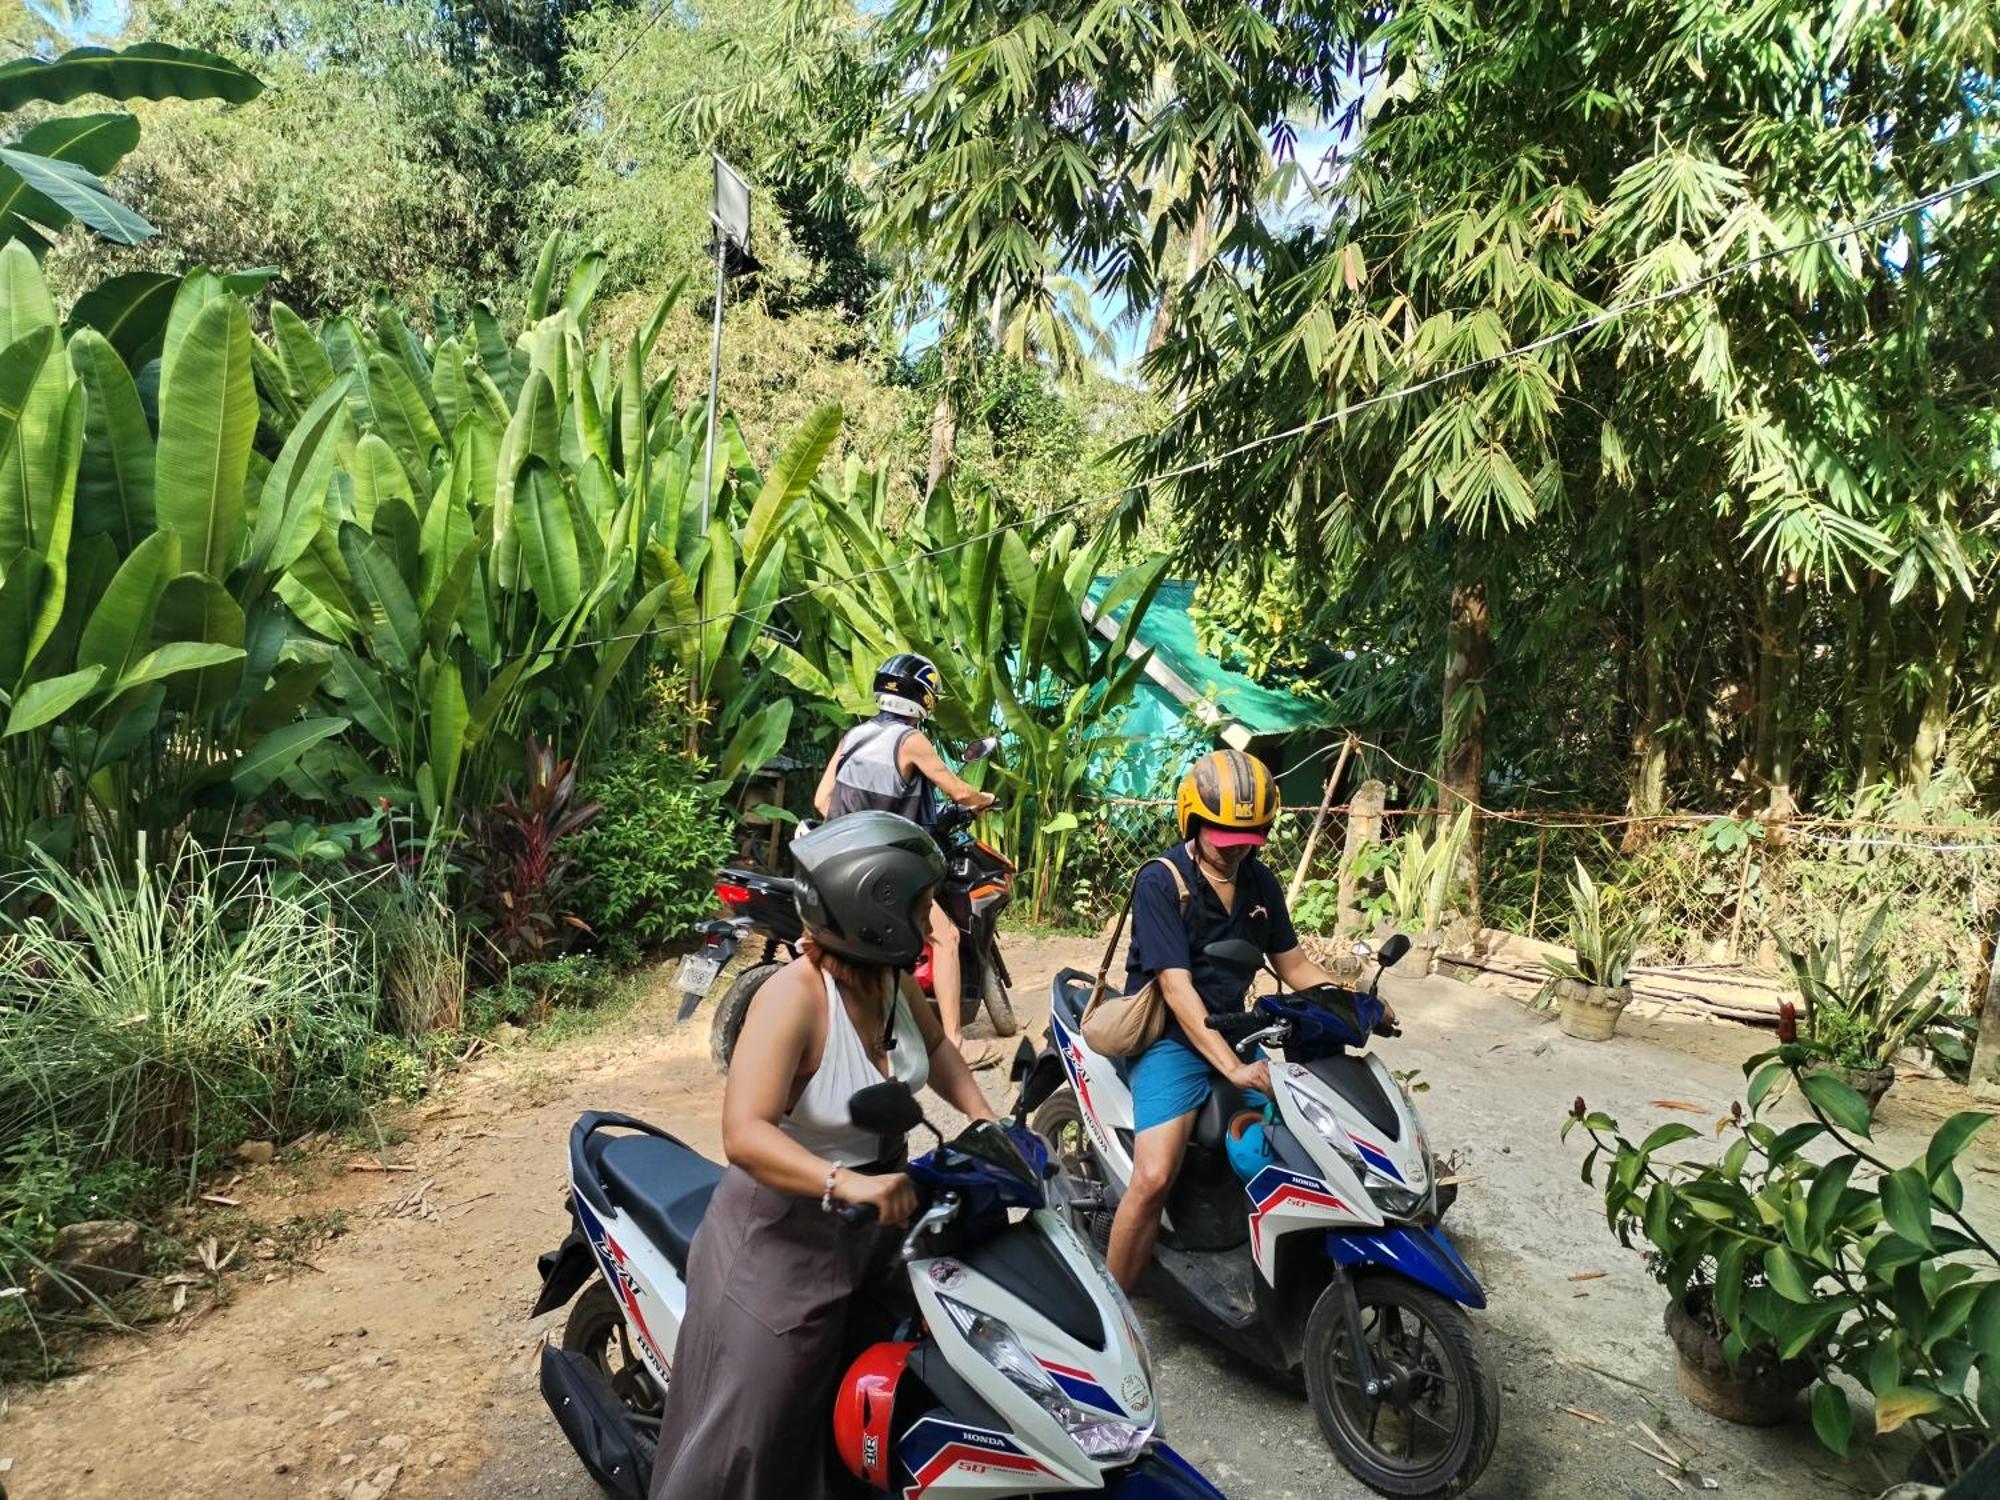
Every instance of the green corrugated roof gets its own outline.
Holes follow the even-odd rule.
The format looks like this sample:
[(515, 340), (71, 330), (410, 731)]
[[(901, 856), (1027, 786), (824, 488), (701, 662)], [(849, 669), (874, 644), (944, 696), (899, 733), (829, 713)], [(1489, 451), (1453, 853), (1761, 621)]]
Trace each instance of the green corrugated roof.
[[(1227, 667), (1200, 648), (1190, 614), (1196, 586), (1184, 580), (1165, 580), (1138, 631), (1139, 644), (1154, 651), (1155, 661), (1191, 692), (1183, 706), (1207, 699), (1254, 737), (1279, 736), (1338, 726), (1329, 706), (1310, 698), (1261, 684), (1245, 674)], [(1098, 577), (1087, 592), (1094, 605), (1110, 589), (1113, 579)], [(1113, 611), (1114, 619), (1123, 620), (1125, 610)]]

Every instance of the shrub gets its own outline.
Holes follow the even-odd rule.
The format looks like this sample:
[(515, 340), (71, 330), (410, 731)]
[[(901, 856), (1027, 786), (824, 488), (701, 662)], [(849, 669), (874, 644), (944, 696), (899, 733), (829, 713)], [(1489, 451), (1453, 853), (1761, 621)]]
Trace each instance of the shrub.
[(1556, 980), (1564, 979), (1616, 990), (1627, 985), (1630, 965), (1658, 916), (1651, 907), (1635, 912), (1621, 912), (1626, 899), (1618, 887), (1597, 885), (1580, 861), (1576, 862), (1574, 879), (1567, 883), (1571, 906), (1569, 934), (1574, 960), (1546, 954), (1540, 962)]
[(0, 1139), (58, 1141), (64, 1159), (84, 1173), (118, 1162), (191, 1174), (249, 1134), (279, 1138), (348, 1117), (363, 1104), (376, 1001), (363, 969), (361, 943), (305, 899), (275, 897), (251, 865), (207, 856), (189, 844), (168, 861), (153, 863), (142, 846), (131, 882), (103, 864), (75, 875), (44, 859), (19, 884), (39, 914), (0, 944)]
[(496, 974), (513, 964), (540, 962), (559, 955), (574, 932), (589, 930), (587, 923), (570, 908), (579, 877), (572, 870), (577, 835), (595, 819), (600, 807), (576, 797), (577, 771), (574, 759), (558, 760), (552, 750), (531, 738), (527, 743), (525, 796), (508, 786), (496, 806), (468, 817), (462, 867), (468, 879), (484, 937), (484, 967)]
[(1948, 992), (1934, 985), (1939, 965), (1933, 961), (1905, 985), (1891, 978), (1891, 954), (1885, 940), (1892, 904), (1884, 900), (1868, 918), (1860, 935), (1851, 945), (1844, 941), (1837, 918), (1831, 938), (1796, 951), (1787, 945), (1782, 948), (1805, 1004), (1807, 1044), (1828, 1062), (1845, 1068), (1871, 1070), (1888, 1067), (1904, 1044), (1923, 1042), (1950, 998)]
[(603, 810), (576, 842), (575, 865), (580, 877), (575, 899), (578, 912), (599, 937), (623, 933), (645, 945), (666, 944), (682, 936), (714, 910), (713, 879), (733, 848), (730, 826), (709, 783), (707, 763), (686, 754), (685, 693), (678, 679), (655, 674), (648, 685), (649, 712), (627, 745), (593, 772), (587, 789)]

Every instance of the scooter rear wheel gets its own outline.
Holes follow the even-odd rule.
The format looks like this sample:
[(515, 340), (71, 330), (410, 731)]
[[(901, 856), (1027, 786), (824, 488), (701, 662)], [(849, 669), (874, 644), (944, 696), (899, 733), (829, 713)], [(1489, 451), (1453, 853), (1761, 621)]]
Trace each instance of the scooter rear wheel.
[(665, 1395), (627, 1338), (623, 1314), (609, 1285), (600, 1279), (594, 1280), (572, 1307), (563, 1329), (562, 1346), (566, 1352), (582, 1356), (596, 1368), (632, 1416), (639, 1435), (649, 1441), (655, 1438)]
[(1455, 1303), (1397, 1276), (1365, 1275), (1355, 1283), (1363, 1331), (1377, 1376), (1388, 1388), (1371, 1401), (1359, 1380), (1338, 1284), (1321, 1294), (1308, 1320), (1303, 1360), (1307, 1389), (1323, 1435), (1345, 1467), (1366, 1485), (1382, 1494), (1401, 1497), (1439, 1497), (1459, 1494), (1476, 1480), (1489, 1462), (1498, 1433), (1498, 1388), (1469, 1320)]
[[(1074, 1185), (1085, 1193), (1101, 1193), (1102, 1181), (1079, 1105), (1071, 1088), (1064, 1086), (1049, 1096), (1033, 1115), (1029, 1128), (1046, 1142), (1061, 1176), (1061, 1186), (1067, 1189)], [(1071, 1192), (1065, 1191), (1058, 1206), (1076, 1233), (1088, 1243), (1094, 1243), (1101, 1254), (1108, 1248), (1109, 1214), (1102, 1210), (1084, 1210), (1075, 1206)]]
[(758, 989), (784, 965), (775, 962), (756, 965), (741, 972), (729, 986), (715, 1009), (711, 1025), (711, 1055), (717, 1071), (726, 1074), (751, 1001)]

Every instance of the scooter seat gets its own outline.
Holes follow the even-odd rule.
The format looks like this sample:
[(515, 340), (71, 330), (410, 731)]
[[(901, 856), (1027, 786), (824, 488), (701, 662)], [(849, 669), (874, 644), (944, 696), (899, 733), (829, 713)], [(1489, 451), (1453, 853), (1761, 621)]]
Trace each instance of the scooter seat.
[(724, 1169), (679, 1142), (648, 1135), (613, 1136), (601, 1133), (592, 1136), (585, 1151), (610, 1199), (668, 1258), (685, 1275), (689, 1249)]
[(1225, 1147), (1228, 1125), (1233, 1116), (1248, 1107), (1243, 1091), (1227, 1080), (1218, 1077), (1213, 1080), (1209, 1095), (1198, 1114), (1193, 1134), (1194, 1143), (1211, 1151), (1221, 1152)]

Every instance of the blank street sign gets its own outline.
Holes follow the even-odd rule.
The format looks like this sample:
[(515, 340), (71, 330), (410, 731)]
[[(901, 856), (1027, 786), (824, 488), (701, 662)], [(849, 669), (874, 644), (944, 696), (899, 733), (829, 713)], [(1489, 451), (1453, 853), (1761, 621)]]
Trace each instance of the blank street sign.
[(714, 158), (714, 183), (711, 211), (712, 222), (719, 233), (739, 250), (748, 251), (750, 244), (751, 222), (750, 188), (748, 184), (718, 153)]

